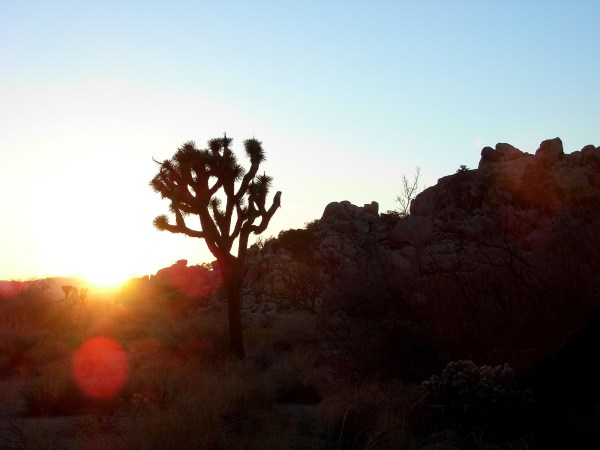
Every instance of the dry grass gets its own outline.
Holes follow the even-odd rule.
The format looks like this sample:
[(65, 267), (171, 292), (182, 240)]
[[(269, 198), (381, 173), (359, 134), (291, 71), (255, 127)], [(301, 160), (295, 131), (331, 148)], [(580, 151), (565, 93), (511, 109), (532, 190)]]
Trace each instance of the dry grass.
[(38, 420), (27, 427), (17, 424), (13, 419), (2, 419), (0, 422), (0, 447), (4, 450), (66, 450), (65, 438), (60, 431), (55, 429), (52, 423), (46, 420)]
[(213, 449), (246, 448), (287, 448), (284, 441), (286, 422), (284, 418), (274, 412), (271, 402), (265, 394), (259, 371), (249, 362), (227, 362), (209, 369), (201, 369), (188, 365), (177, 368), (171, 372), (172, 376), (162, 385), (169, 398), (168, 402), (161, 402), (147, 390), (142, 396), (133, 396), (127, 420), (122, 420), (110, 430), (105, 427), (78, 426), (74, 438), (79, 444), (92, 443), (101, 440), (111, 449)]
[(321, 402), (319, 409), (320, 415), (329, 428), (331, 433), (336, 434), (339, 438), (340, 445), (344, 444), (345, 448), (358, 448), (415, 449), (420, 448), (418, 436), (413, 432), (415, 423), (418, 419), (418, 406), (422, 394), (418, 387), (397, 382), (391, 383), (377, 383), (373, 382), (355, 386), (341, 385)]
[(280, 356), (272, 366), (265, 370), (263, 377), (265, 388), (271, 397), (280, 402), (307, 404), (314, 404), (319, 403), (324, 392), (328, 390), (333, 382), (331, 374), (321, 363), (321, 358), (315, 349), (305, 346), (300, 346)]
[[(129, 292), (113, 300), (97, 298), (80, 307), (45, 297), (42, 291), (23, 293), (0, 302), (0, 414), (11, 418), (2, 424), (0, 449), (41, 449), (82, 448), (89, 449), (301, 449), (305, 448), (376, 449), (460, 448), (460, 437), (453, 429), (423, 433), (419, 386), (399, 383), (354, 379), (330, 358), (331, 350), (324, 351), (323, 337), (309, 313), (278, 314), (268, 327), (256, 325), (245, 329), (247, 361), (230, 361), (227, 355), (226, 310), (218, 311), (176, 296), (153, 297)], [(95, 335), (113, 338), (126, 352), (129, 370), (125, 384), (114, 397), (103, 400), (87, 399), (77, 386), (71, 373), (72, 356), (85, 341)]]
[[(48, 418), (43, 427), (23, 426), (23, 421), (6, 423), (4, 448), (60, 448), (65, 439), (57, 440), (52, 436), (62, 436), (78, 448), (144, 449), (180, 448), (184, 449), (221, 448), (287, 448), (286, 430), (289, 420), (274, 408), (271, 387), (266, 385), (263, 370), (250, 361), (234, 362), (228, 360), (226, 324), (222, 313), (199, 309), (188, 315), (191, 305), (181, 298), (167, 299), (135, 298), (129, 304), (125, 297), (116, 302), (91, 302), (80, 307), (45, 298), (42, 293), (27, 293), (11, 299), (4, 299), (0, 307), (0, 332), (3, 357), (0, 361), (0, 376), (13, 377), (17, 375), (24, 380), (19, 392), (23, 415)], [(127, 352), (129, 372), (126, 384), (115, 397), (102, 401), (86, 398), (78, 388), (71, 373), (71, 360), (78, 347), (89, 338), (98, 335), (108, 336), (118, 342)], [(65, 425), (59, 416), (75, 414), (82, 418), (75, 424)], [(45, 432), (52, 427), (54, 434)]]

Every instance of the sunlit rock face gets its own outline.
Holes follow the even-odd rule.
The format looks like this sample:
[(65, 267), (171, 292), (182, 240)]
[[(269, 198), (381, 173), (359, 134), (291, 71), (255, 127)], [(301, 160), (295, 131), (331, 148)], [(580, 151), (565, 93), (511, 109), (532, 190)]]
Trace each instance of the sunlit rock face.
[(205, 267), (196, 265), (192, 266), (187, 266), (187, 260), (180, 260), (169, 267), (161, 269), (152, 277), (152, 283), (167, 289), (171, 289), (176, 290), (188, 297), (193, 298), (205, 298), (211, 296), (218, 288), (220, 284), (219, 276), (211, 270)]
[[(412, 203), (409, 216), (402, 218), (391, 213), (379, 213), (376, 202), (360, 207), (345, 201), (329, 203), (321, 217), (302, 230), (289, 230), (260, 248), (255, 247), (249, 252), (245, 290), (246, 307), (258, 311), (267, 303), (271, 309), (302, 308), (317, 311), (332, 298), (332, 291), (369, 277), (394, 278), (402, 287), (402, 298), (432, 333), (438, 347), (450, 358), (477, 358), (482, 363), (501, 363), (509, 360), (515, 367), (526, 367), (559, 345), (600, 303), (596, 275), (600, 262), (600, 148), (589, 145), (579, 151), (565, 153), (560, 138), (543, 141), (537, 150), (528, 153), (505, 143), (483, 149), (477, 170), (462, 170), (440, 179), (437, 184), (420, 193)], [(379, 300), (364, 293), (355, 293), (375, 303)]]

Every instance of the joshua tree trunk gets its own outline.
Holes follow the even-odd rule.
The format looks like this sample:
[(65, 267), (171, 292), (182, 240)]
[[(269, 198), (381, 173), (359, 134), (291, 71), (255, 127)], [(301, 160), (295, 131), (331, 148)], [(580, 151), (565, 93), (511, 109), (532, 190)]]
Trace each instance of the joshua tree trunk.
[(231, 356), (238, 359), (244, 358), (244, 352), (241, 317), (241, 293), (243, 280), (242, 266), (236, 258), (230, 257), (226, 264), (220, 264), (221, 272), (226, 292), (228, 306), (229, 338), (229, 351)]

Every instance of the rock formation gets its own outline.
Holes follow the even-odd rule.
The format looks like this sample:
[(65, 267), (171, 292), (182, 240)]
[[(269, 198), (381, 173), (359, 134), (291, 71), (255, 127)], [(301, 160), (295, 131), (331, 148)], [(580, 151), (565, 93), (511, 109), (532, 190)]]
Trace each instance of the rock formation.
[(332, 285), (338, 290), (363, 277), (381, 276), (394, 279), (403, 286), (403, 298), (418, 317), (434, 331), (436, 343), (454, 357), (479, 357), (487, 363), (509, 361), (516, 365), (525, 365), (561, 342), (569, 332), (581, 324), (600, 300), (595, 286), (593, 264), (600, 261), (600, 239), (596, 237), (600, 219), (600, 148), (589, 145), (578, 151), (565, 155), (561, 140), (557, 138), (542, 142), (535, 154), (523, 152), (508, 144), (498, 144), (495, 149), (484, 147), (478, 169), (462, 170), (440, 179), (437, 184), (420, 193), (412, 203), (409, 216), (402, 218), (391, 212), (380, 214), (376, 202), (360, 207), (346, 201), (329, 203), (321, 217), (302, 230), (287, 230), (260, 248), (254, 246), (249, 253), (245, 286), (245, 304), (254, 311), (277, 308), (303, 308), (315, 311), (331, 297)]
[(217, 290), (220, 284), (218, 274), (207, 267), (199, 265), (187, 266), (187, 260), (179, 260), (170, 267), (161, 269), (154, 275), (153, 280), (164, 288), (177, 290), (186, 296), (192, 298), (208, 298)]
[(193, 301), (204, 303), (208, 303), (221, 286), (221, 281), (218, 272), (204, 265), (187, 266), (187, 260), (182, 259), (169, 267), (161, 269), (154, 275), (130, 279), (122, 289), (122, 293), (127, 294), (135, 293), (147, 296), (159, 295), (171, 292)]

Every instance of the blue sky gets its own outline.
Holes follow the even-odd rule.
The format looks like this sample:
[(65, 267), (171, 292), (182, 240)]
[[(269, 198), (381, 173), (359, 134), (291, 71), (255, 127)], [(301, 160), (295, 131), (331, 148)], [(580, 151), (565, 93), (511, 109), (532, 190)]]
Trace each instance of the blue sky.
[(115, 273), (150, 273), (183, 257), (194, 263), (212, 260), (202, 242), (153, 230), (152, 218), (168, 208), (146, 185), (157, 169), (151, 158), (166, 159), (187, 139), (202, 144), (226, 131), (239, 144), (252, 135), (263, 141), (268, 159), (263, 169), (275, 178), (275, 189), (283, 190), (282, 205), (265, 234), (269, 236), (319, 217), (329, 201), (349, 200), (357, 205), (378, 200), (381, 210), (394, 209), (401, 176), (420, 166), (424, 185), (431, 185), (463, 164), (476, 168), (482, 146), (506, 142), (533, 153), (541, 140), (560, 136), (568, 153), (590, 143), (600, 146), (600, 1), (302, 1), (224, 1), (218, 2), (56, 1), (0, 0), (0, 193), (5, 213), (0, 228), (0, 279), (99, 272), (111, 266)]

